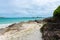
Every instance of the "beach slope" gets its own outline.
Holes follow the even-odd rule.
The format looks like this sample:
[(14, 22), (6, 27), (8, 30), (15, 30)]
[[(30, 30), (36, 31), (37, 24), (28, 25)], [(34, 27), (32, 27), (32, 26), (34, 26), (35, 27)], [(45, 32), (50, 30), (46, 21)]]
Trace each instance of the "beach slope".
[(43, 35), (40, 33), (40, 28), (41, 28), (43, 24), (35, 22), (20, 22), (22, 23), (13, 24), (5, 28), (1, 28), (0, 31), (0, 40), (42, 40), (41, 36)]

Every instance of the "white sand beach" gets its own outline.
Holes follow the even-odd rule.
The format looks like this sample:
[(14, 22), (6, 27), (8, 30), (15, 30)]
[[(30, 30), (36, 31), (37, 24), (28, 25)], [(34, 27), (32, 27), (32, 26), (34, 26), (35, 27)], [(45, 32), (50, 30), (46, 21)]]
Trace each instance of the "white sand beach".
[[(2, 35), (0, 35), (0, 40), (42, 40), (41, 36), (42, 37), (41, 31), (40, 33), (40, 29), (43, 24), (33, 23), (24, 23), (21, 28), (22, 29), (24, 29), (19, 31), (13, 30), (11, 31), (10, 29), (10, 31), (5, 33)], [(10, 26), (8, 25), (12, 25), (10, 24), (0, 24), (0, 28), (4, 27), (3, 28)]]

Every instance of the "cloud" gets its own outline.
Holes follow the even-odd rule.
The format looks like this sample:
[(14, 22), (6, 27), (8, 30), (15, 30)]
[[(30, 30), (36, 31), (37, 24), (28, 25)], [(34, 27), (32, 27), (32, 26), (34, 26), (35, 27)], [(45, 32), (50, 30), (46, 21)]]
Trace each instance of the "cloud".
[(19, 17), (24, 16), (26, 17), (27, 15), (27, 17), (32, 16), (30, 17), (34, 16), (36, 17), (37, 16), (52, 16), (52, 14), (55, 8), (59, 5), (60, 5), (60, 0), (4, 0), (6, 1), (2, 0), (3, 1), (0, 0), (0, 15), (6, 16), (7, 14), (10, 18), (11, 17), (19, 16), (17, 17), (21, 16)]

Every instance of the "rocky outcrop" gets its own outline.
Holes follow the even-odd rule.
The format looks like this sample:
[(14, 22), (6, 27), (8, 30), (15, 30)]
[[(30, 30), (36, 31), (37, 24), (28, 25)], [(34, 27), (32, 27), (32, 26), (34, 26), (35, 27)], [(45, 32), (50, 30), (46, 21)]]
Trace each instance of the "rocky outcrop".
[(44, 24), (40, 30), (41, 30), (42, 35), (42, 39), (45, 40), (60, 40), (60, 6), (54, 11), (53, 16), (54, 17), (46, 18), (42, 21), (45, 21), (47, 23), (45, 24)]
[(43, 40), (60, 40), (60, 23), (55, 23), (47, 22), (47, 23), (43, 25), (41, 29), (40, 29), (42, 33), (42, 36)]

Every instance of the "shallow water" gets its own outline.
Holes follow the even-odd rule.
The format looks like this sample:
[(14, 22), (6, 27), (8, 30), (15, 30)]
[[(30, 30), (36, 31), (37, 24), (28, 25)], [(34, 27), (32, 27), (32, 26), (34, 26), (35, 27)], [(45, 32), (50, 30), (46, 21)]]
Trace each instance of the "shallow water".
[(4, 24), (15, 23), (26, 21), (35, 20), (42, 20), (44, 18), (31, 18), (27, 17), (29, 18), (0, 18), (0, 24)]

